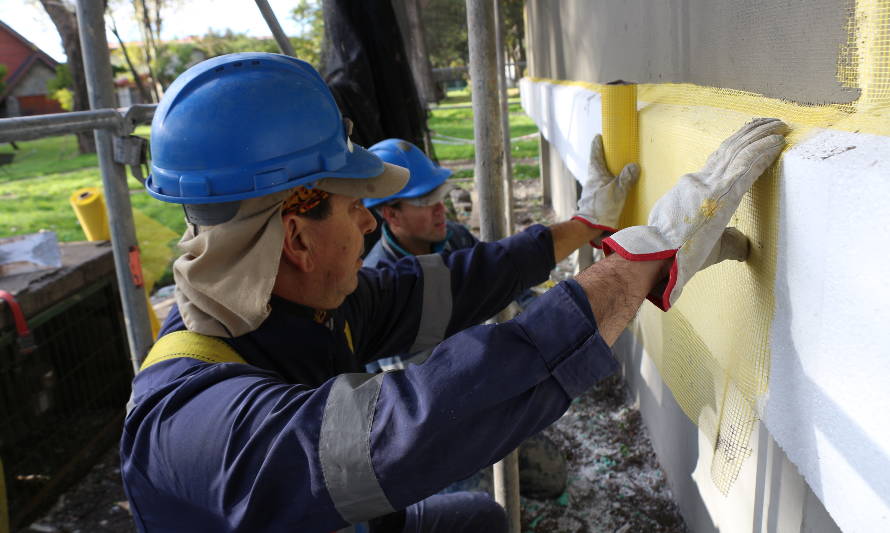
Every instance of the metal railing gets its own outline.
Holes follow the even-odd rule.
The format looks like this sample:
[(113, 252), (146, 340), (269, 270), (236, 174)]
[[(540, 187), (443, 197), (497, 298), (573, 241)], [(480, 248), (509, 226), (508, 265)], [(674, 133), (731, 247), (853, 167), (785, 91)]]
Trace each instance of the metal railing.
[[(78, 24), (91, 110), (54, 114), (0, 119), (0, 142), (24, 141), (59, 135), (94, 131), (106, 203), (119, 292), (125, 319), (131, 364), (136, 372), (153, 344), (146, 297), (141, 279), (134, 270), (139, 266), (139, 252), (126, 178), (125, 165), (129, 165), (137, 179), (142, 179), (141, 171), (142, 141), (131, 135), (137, 125), (151, 123), (156, 104), (140, 104), (118, 109), (114, 108), (114, 98), (109, 51), (105, 35), (104, 4), (103, 0), (80, 0), (76, 2)], [(255, 1), (283, 53), (294, 56), (293, 49), (266, 0)]]
[[(155, 105), (136, 105), (122, 109), (115, 109), (109, 52), (105, 35), (104, 0), (77, 0), (77, 15), (91, 110), (58, 114), (0, 119), (0, 142), (20, 141), (93, 130), (105, 194), (117, 280), (127, 332), (131, 364), (136, 371), (152, 345), (145, 291), (130, 265), (138, 265), (139, 254), (124, 165), (139, 166), (127, 146), (136, 125), (151, 122)], [(508, 229), (505, 205), (505, 139), (509, 138), (504, 129), (502, 117), (505, 102), (499, 102), (498, 70), (503, 78), (503, 68), (498, 67), (497, 54), (504, 51), (495, 44), (495, 0), (466, 0), (470, 42), (470, 70), (473, 86), (473, 105), (475, 109), (476, 153), (476, 185), (479, 192), (482, 236), (485, 241), (506, 237)], [(515, 451), (495, 467), (496, 498), (508, 511), (511, 532), (519, 532), (519, 501), (517, 460)], [(266, 0), (255, 0), (283, 53), (294, 56), (294, 51)], [(437, 79), (460, 74), (458, 68), (436, 73)]]
[[(157, 105), (140, 104), (118, 109), (115, 104), (110, 57), (105, 30), (105, 0), (77, 0), (76, 5), (79, 36), (91, 110), (0, 119), (0, 142), (25, 141), (93, 130), (103, 186), (110, 231), (117, 290), (107, 280), (96, 293), (93, 286), (88, 299), (81, 293), (59, 304), (67, 309), (56, 319), (45, 313), (32, 317), (35, 336), (41, 347), (36, 356), (20, 361), (10, 351), (10, 340), (0, 332), (0, 409), (0, 443), (6, 464), (0, 467), (0, 488), (11, 487), (7, 496), (15, 507), (9, 510), (16, 523), (34, 514), (94, 460), (93, 447), (106, 444), (119, 429), (132, 374), (120, 356), (124, 344), (120, 325), (125, 325), (130, 364), (136, 372), (153, 342), (125, 168), (129, 165), (137, 179), (142, 179), (141, 165), (145, 162), (145, 140), (131, 135), (138, 125), (151, 123)], [(255, 0), (284, 52), (294, 54), (266, 0)], [(41, 374), (26, 370), (42, 366), (53, 371)], [(32, 415), (36, 406), (50, 405), (37, 417)], [(37, 379), (44, 375), (59, 378), (50, 384)], [(119, 296), (123, 313), (118, 313), (114, 297)], [(0, 531), (6, 528), (5, 516), (0, 516)], [(38, 376), (29, 380), (21, 379), (21, 373)], [(35, 397), (39, 402), (20, 400)]]

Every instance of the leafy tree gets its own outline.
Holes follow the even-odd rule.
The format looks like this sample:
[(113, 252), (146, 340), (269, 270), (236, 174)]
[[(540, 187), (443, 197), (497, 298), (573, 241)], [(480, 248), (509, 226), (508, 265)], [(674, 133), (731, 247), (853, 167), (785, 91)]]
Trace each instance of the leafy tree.
[[(71, 0), (38, 0), (49, 16), (61, 37), (63, 48), (68, 59), (69, 69), (73, 82), (71, 105), (73, 111), (89, 110), (89, 102), (83, 66), (83, 60), (78, 31), (76, 12), (74, 4)], [(96, 153), (95, 143), (92, 130), (76, 134), (78, 141), (78, 148), (80, 153)]]
[(223, 32), (217, 32), (211, 30), (197, 41), (196, 45), (209, 57), (213, 57), (226, 54), (251, 51), (256, 52), (279, 52), (277, 44), (275, 40), (271, 38), (258, 38), (249, 36), (243, 33), (235, 33), (231, 29), (227, 29)]
[(433, 68), (438, 68), (468, 65), (469, 60), (466, 7), (465, 2), (450, 0), (421, 0), (421, 11), (426, 34), (426, 41), (430, 59)]
[(324, 23), (321, 4), (320, 0), (300, 0), (297, 5), (291, 12), (291, 16), (301, 27), (300, 34), (296, 37), (291, 37), (296, 56), (312, 64), (320, 70), (321, 53), (324, 40)]
[[(425, 28), (430, 59), (434, 68), (468, 65), (469, 61), (466, 8), (465, 3), (453, 0), (421, 0), (421, 6)], [(501, 13), (504, 19), (504, 38), (507, 63), (525, 62), (524, 10), (523, 0), (499, 0), (501, 4)]]
[(0, 93), (2, 93), (5, 89), (5, 84), (3, 81), (5, 77), (8, 70), (6, 66), (2, 64), (0, 64)]
[[(111, 23), (110, 29), (117, 40), (119, 44), (118, 55), (122, 56), (127, 65), (126, 69), (118, 65), (112, 60), (112, 64), (113, 74), (116, 75), (128, 69), (140, 95), (142, 102), (150, 102), (151, 98), (148, 90), (143, 82), (142, 77), (134, 64), (133, 57), (130, 53), (117, 28), (112, 9), (108, 8), (106, 13)], [(112, 58), (116, 54), (112, 51)]]
[(67, 64), (60, 64), (56, 66), (56, 75), (48, 81), (46, 87), (48, 92), (53, 98), (59, 102), (63, 110), (68, 111), (72, 111), (74, 103), (73, 100), (74, 96), (73, 93), (74, 81), (69, 68)]
[(153, 82), (151, 87), (156, 101), (160, 100), (163, 87), (154, 70), (156, 59), (160, 58), (162, 44), (160, 37), (163, 22), (162, 9), (170, 4), (169, 0), (132, 0), (135, 19), (139, 25), (142, 38), (143, 46), (141, 47), (149, 74)]
[(167, 87), (182, 73), (191, 66), (207, 57), (206, 53), (197, 44), (191, 43), (178, 43), (174, 42), (164, 44), (159, 48), (159, 52), (155, 59), (155, 65), (153, 70), (162, 86)]
[(48, 92), (53, 93), (61, 89), (72, 89), (74, 85), (74, 81), (69, 66), (66, 64), (58, 64), (55, 69), (56, 75), (48, 81), (46, 87)]
[[(526, 56), (524, 26), (524, 4), (523, 0), (501, 0), (501, 11), (504, 21), (504, 41), (507, 64), (512, 63), (516, 65), (526, 62)], [(521, 78), (524, 68), (517, 68), (515, 71), (515, 81)]]

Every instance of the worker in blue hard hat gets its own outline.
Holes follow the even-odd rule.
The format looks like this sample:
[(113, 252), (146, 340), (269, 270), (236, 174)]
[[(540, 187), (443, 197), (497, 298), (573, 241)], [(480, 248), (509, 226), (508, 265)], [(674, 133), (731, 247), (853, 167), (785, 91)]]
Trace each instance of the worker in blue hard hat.
[(403, 257), (472, 247), (478, 241), (465, 226), (447, 219), (444, 200), (453, 187), (447, 180), (452, 171), (434, 163), (415, 145), (400, 139), (387, 139), (372, 146), (368, 150), (386, 162), (409, 170), (409, 181), (403, 189), (390, 196), (379, 198), (367, 198), (363, 201), (366, 207), (376, 209), (383, 221), (381, 225), (381, 236), (364, 259), (365, 266), (375, 267), (384, 262), (394, 262)]
[[(367, 149), (387, 163), (408, 169), (410, 177), (404, 188), (392, 195), (382, 198), (368, 198), (364, 200), (365, 207), (376, 210), (382, 220), (380, 237), (364, 260), (364, 265), (371, 268), (391, 266), (400, 259), (407, 256), (451, 251), (469, 248), (479, 242), (464, 225), (446, 218), (445, 198), (454, 187), (446, 181), (452, 174), (451, 170), (437, 165), (418, 147), (402, 139), (386, 139)], [(519, 447), (520, 489), (524, 497), (555, 498), (564, 492), (567, 476), (565, 459), (555, 443), (543, 434), (533, 436)], [(430, 349), (419, 353), (397, 354), (375, 360), (367, 365), (369, 372), (403, 369), (407, 363), (422, 363), (429, 354)], [(477, 474), (458, 483), (456, 487), (482, 488), (485, 482), (484, 476)], [(529, 289), (519, 297), (527, 303), (534, 295)]]
[[(523, 289), (546, 278), (555, 262), (602, 232), (587, 225), (605, 220), (579, 203), (579, 218), (548, 227), (534, 226), (516, 236), (452, 253), (406, 257), (393, 268), (360, 269), (363, 237), (376, 223), (361, 198), (391, 196), (406, 182), (405, 174), (349, 141), (339, 110), (320, 76), (304, 61), (273, 54), (247, 53), (217, 57), (191, 67), (168, 88), (153, 117), (151, 177), (145, 182), (150, 195), (184, 206), (188, 224), (174, 268), (176, 303), (136, 377), (121, 440), (122, 477), (138, 531), (297, 531), (446, 532), (506, 532), (505, 513), (485, 493), (435, 494), (443, 487), (495, 461), (558, 418), (578, 395), (618, 368), (609, 348), (648, 294), (665, 309), (673, 303), (692, 273), (720, 257), (721, 231), (752, 181), (774, 160), (782, 145), (782, 123), (770, 119), (750, 124), (723, 144), (704, 171), (679, 183), (653, 211), (650, 226), (623, 229), (603, 242), (611, 256), (543, 295), (518, 318), (500, 325), (471, 327), (505, 305)], [(442, 332), (444, 337), (424, 364), (379, 374), (363, 373), (364, 365), (376, 357), (424, 346)], [(604, 189), (624, 189), (625, 184), (606, 174), (585, 186), (588, 205), (598, 205)], [(704, 220), (699, 214), (703, 195), (721, 195)]]

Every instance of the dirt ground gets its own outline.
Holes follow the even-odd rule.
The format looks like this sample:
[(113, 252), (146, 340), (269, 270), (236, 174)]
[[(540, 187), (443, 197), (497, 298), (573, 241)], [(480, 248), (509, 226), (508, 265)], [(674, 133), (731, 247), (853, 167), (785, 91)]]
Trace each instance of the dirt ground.
[[(562, 451), (569, 465), (567, 490), (558, 498), (550, 500), (522, 499), (522, 533), (586, 533), (686, 532), (686, 528), (673, 500), (664, 475), (657, 462), (638, 410), (628, 403), (626, 390), (619, 376), (604, 381), (574, 401), (563, 417), (544, 432)], [(47, 533), (134, 532), (121, 482), (117, 452), (115, 447), (108, 451), (80, 483), (60, 497), (50, 511), (23, 531)], [(517, 181), (514, 187), (516, 227), (521, 229), (535, 222), (553, 223), (553, 213), (541, 204), (539, 180)], [(568, 260), (559, 265), (553, 277), (557, 281), (570, 275), (573, 268), (572, 260)], [(472, 226), (470, 212), (457, 205), (458, 218)], [(462, 188), (472, 190), (471, 180), (458, 180)]]

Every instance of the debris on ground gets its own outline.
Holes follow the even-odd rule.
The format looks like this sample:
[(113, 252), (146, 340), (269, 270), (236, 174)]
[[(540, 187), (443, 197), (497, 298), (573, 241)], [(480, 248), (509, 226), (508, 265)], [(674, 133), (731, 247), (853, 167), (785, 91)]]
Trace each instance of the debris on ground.
[(568, 488), (559, 498), (547, 500), (521, 499), (523, 533), (611, 533), (618, 532), (683, 533), (686, 529), (644, 429), (639, 411), (628, 403), (626, 389), (621, 376), (614, 376), (602, 382), (574, 401), (567, 412), (554, 424), (543, 432), (563, 450), (568, 464)]
[(24, 533), (122, 533), (135, 531), (128, 504), (121, 480), (118, 447), (116, 444), (105, 453), (82, 480), (62, 495), (45, 515), (23, 530)]

